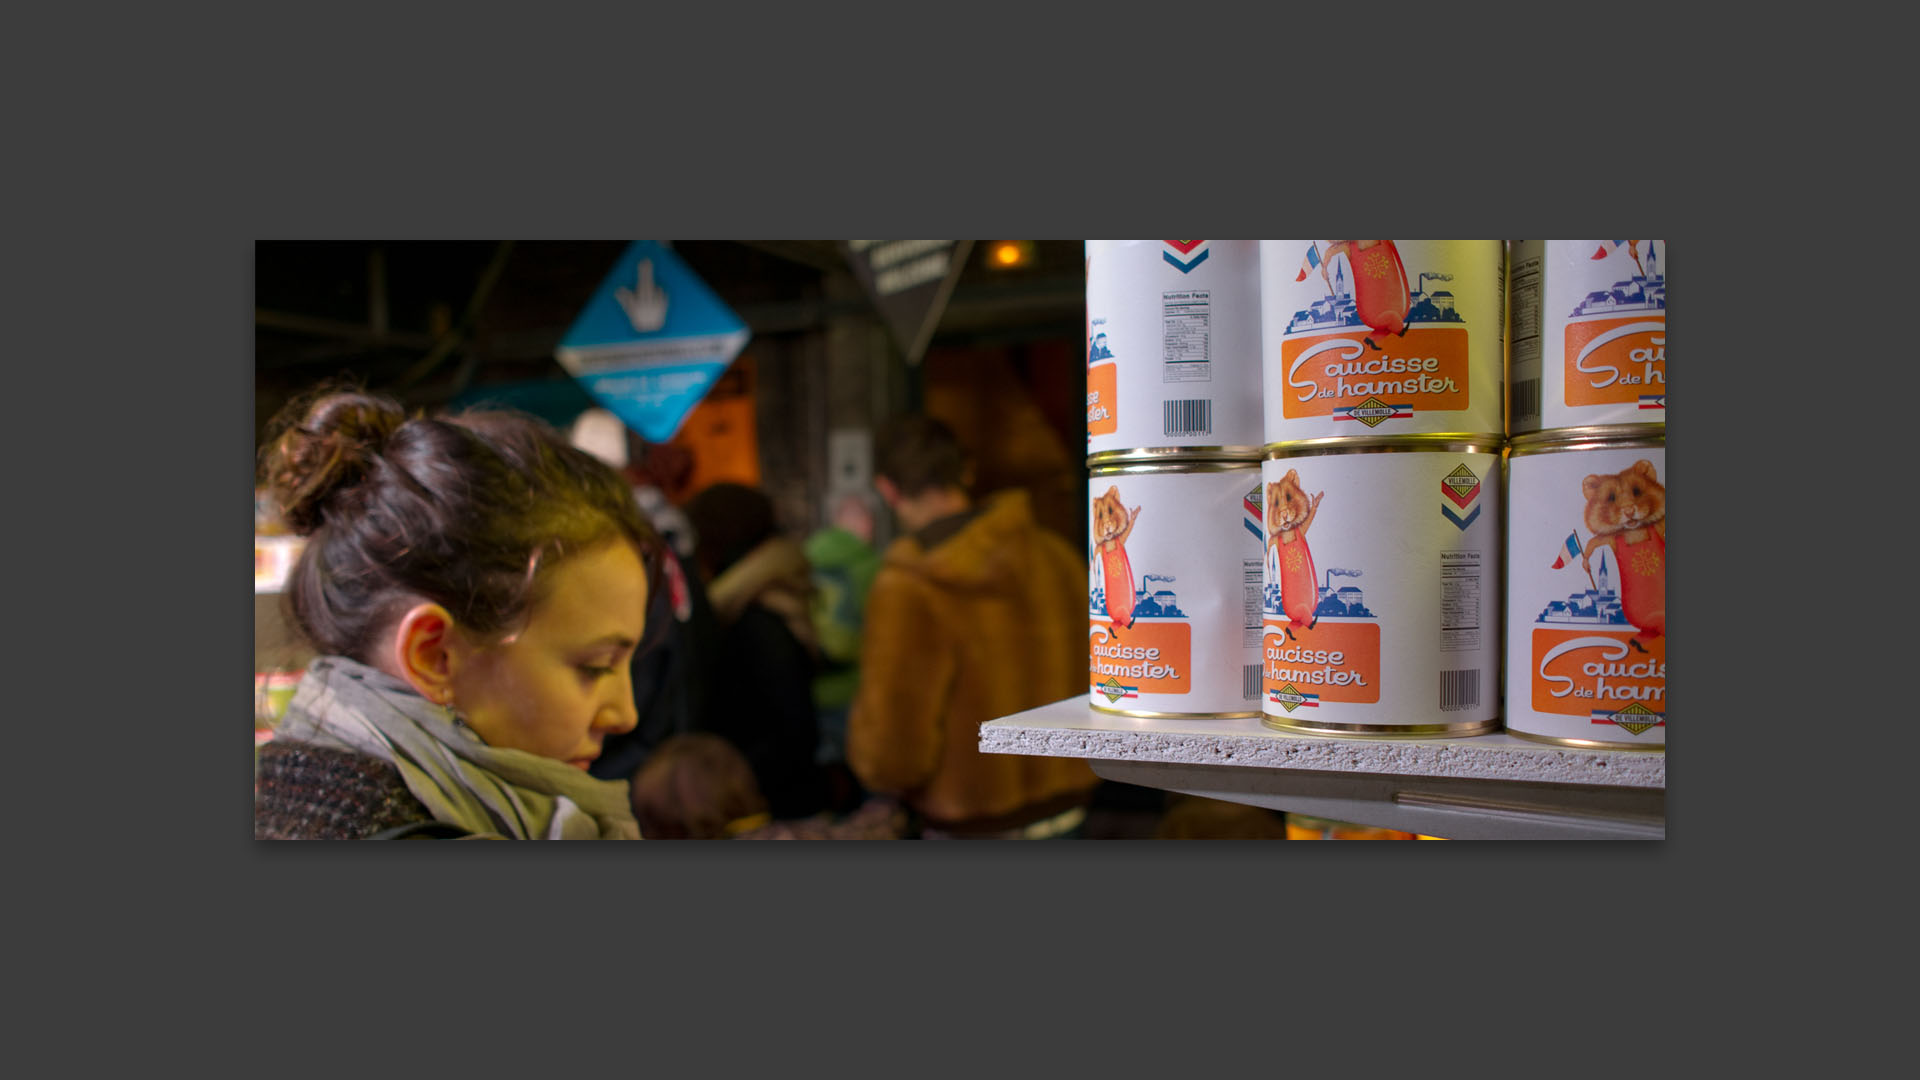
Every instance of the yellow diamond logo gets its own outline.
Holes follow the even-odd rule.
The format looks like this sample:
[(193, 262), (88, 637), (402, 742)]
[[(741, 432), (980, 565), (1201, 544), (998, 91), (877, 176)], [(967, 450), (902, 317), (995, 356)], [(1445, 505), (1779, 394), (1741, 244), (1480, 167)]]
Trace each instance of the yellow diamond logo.
[(1660, 716), (1637, 702), (1608, 717), (1612, 722), (1633, 734), (1638, 735), (1649, 729), (1660, 721)]
[(1290, 682), (1282, 686), (1275, 692), (1275, 696), (1285, 709), (1290, 713), (1304, 701), (1304, 697)]
[(1393, 415), (1394, 408), (1375, 396), (1371, 396), (1352, 408), (1351, 416), (1371, 428), (1377, 426)]
[(1096, 688), (1113, 703), (1126, 695), (1127, 689), (1118, 683), (1117, 679), (1110, 677)]

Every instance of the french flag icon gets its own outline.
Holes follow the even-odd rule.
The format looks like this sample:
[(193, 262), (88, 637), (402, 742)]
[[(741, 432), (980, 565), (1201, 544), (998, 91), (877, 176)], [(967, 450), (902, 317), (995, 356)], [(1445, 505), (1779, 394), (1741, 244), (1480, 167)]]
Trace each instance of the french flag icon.
[(1204, 248), (1208, 241), (1202, 240), (1166, 240), (1162, 242), (1174, 250), (1170, 251), (1162, 250), (1164, 260), (1184, 273), (1189, 273), (1208, 258), (1210, 251)]

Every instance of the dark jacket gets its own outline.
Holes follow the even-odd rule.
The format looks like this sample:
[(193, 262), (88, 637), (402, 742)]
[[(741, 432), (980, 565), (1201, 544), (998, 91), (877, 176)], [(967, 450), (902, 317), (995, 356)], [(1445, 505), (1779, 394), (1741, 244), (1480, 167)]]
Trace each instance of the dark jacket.
[(820, 729), (812, 692), (818, 657), (811, 621), (811, 585), (806, 559), (796, 543), (775, 537), (752, 550), (710, 581), (708, 592), (720, 630), (701, 728), (729, 739), (748, 759), (774, 818), (803, 818), (826, 806), (825, 778), (815, 759)]
[(590, 775), (603, 780), (630, 780), (654, 747), (672, 735), (698, 730), (704, 719), (708, 691), (719, 645), (719, 626), (703, 585), (670, 550), (663, 557), (661, 585), (649, 599), (647, 634), (651, 639), (657, 627), (660, 636), (636, 652), (630, 666), (638, 722), (633, 730), (606, 738), (600, 755), (589, 768)]

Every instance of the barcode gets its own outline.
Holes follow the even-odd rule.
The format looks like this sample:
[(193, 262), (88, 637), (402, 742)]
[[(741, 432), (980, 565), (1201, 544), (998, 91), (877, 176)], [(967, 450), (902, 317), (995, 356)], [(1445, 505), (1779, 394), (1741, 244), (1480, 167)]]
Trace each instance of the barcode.
[(1479, 680), (1480, 672), (1477, 668), (1440, 671), (1440, 708), (1443, 712), (1475, 707), (1479, 705)]
[(1251, 664), (1245, 666), (1243, 670), (1243, 700), (1252, 701), (1259, 699), (1261, 690), (1262, 664)]
[(1168, 400), (1164, 406), (1164, 434), (1170, 436), (1211, 435), (1211, 399)]
[(1540, 417), (1541, 401), (1541, 379), (1534, 378), (1513, 382), (1511, 389), (1511, 415), (1516, 418), (1523, 417), (1536, 418)]

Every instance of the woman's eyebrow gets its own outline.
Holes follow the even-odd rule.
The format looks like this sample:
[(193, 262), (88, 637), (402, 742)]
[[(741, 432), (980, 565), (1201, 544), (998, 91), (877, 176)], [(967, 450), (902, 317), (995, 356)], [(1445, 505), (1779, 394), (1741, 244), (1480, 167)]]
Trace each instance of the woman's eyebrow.
[(614, 646), (621, 649), (633, 648), (637, 643), (634, 639), (622, 633), (615, 632), (603, 635), (580, 646), (583, 649), (592, 649), (607, 646)]

